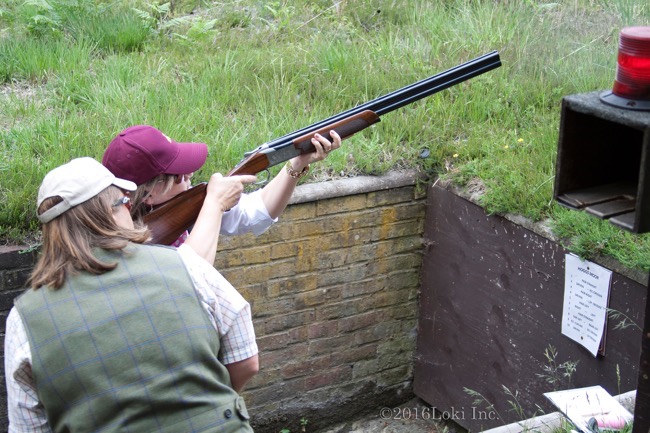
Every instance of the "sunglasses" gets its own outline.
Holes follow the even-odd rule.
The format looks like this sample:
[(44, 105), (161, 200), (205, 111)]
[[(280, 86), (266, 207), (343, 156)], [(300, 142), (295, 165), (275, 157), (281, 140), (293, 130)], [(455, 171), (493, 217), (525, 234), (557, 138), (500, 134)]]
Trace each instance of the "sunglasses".
[(112, 207), (118, 207), (122, 205), (124, 205), (130, 212), (132, 205), (131, 200), (129, 196), (125, 195), (112, 204)]

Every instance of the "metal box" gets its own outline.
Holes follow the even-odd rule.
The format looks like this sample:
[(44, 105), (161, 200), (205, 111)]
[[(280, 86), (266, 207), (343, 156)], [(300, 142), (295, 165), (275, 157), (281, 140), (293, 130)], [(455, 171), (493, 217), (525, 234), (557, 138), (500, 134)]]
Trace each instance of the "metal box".
[(598, 92), (565, 96), (562, 101), (554, 196), (558, 203), (569, 208), (582, 210), (632, 232), (641, 233), (650, 231), (650, 112), (633, 111), (614, 107), (601, 102)]

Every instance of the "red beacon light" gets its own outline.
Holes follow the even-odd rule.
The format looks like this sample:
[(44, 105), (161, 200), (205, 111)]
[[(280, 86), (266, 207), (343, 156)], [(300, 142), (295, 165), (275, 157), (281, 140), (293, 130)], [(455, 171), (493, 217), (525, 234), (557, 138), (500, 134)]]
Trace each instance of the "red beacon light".
[(615, 81), (612, 91), (603, 92), (599, 97), (603, 102), (616, 107), (641, 111), (650, 111), (650, 27), (646, 26), (624, 27), (620, 33), (618, 58)]

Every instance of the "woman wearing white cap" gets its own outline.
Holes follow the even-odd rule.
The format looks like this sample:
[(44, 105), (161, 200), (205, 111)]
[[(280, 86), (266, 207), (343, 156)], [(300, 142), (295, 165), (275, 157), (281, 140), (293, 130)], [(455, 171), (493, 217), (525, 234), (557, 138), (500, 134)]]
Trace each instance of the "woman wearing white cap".
[(137, 189), (134, 183), (116, 177), (92, 158), (79, 158), (53, 170), (44, 177), (38, 196), (38, 215), (43, 231), (42, 253), (30, 279), (31, 288), (18, 298), (7, 319), (5, 346), (5, 370), (8, 394), (9, 431), (74, 432), (106, 431), (161, 432), (213, 431), (244, 432), (251, 430), (245, 405), (238, 393), (258, 369), (257, 349), (249, 305), (215, 269), (188, 246), (172, 248), (142, 244), (150, 237), (147, 228), (135, 228), (129, 212), (129, 192)]

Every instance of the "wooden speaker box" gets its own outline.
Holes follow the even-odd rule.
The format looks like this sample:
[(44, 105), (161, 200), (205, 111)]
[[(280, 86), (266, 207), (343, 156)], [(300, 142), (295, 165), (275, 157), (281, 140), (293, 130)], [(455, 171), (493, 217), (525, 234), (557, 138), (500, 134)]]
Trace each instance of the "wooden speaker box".
[(572, 209), (583, 210), (599, 218), (606, 219), (617, 226), (635, 233), (650, 232), (650, 112), (628, 110), (602, 103), (597, 92), (565, 96), (562, 101), (554, 196), (558, 203)]

